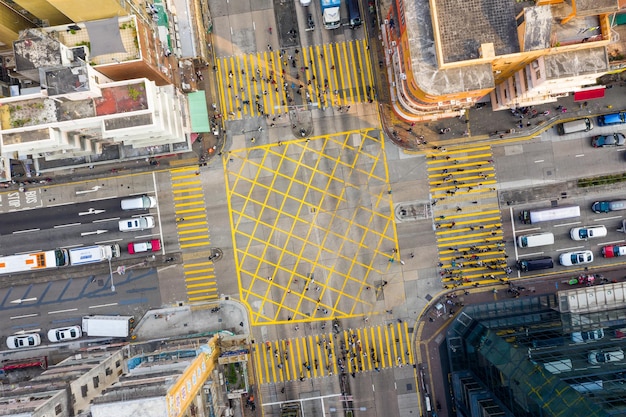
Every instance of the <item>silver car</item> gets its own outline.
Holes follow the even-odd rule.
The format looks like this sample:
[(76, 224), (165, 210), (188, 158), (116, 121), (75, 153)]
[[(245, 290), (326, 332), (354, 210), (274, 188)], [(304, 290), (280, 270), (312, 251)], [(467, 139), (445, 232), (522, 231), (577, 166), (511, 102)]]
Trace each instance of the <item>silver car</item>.
[(604, 338), (604, 333), (603, 329), (597, 329), (595, 330), (586, 331), (580, 332), (574, 332), (570, 335), (573, 342), (578, 343), (597, 340)]

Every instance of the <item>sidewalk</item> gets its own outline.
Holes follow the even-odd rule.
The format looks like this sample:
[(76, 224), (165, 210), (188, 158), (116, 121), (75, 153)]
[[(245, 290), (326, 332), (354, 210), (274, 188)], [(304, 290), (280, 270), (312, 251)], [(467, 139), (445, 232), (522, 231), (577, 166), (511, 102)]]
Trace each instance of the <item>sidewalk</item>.
[(250, 325), (247, 312), (244, 306), (238, 302), (230, 300), (220, 300), (215, 302), (188, 306), (161, 308), (149, 310), (138, 323), (133, 333), (137, 341), (143, 342), (153, 340), (160, 340), (180, 337), (184, 335), (193, 336), (207, 335), (221, 331), (229, 331), (237, 335), (250, 335)]
[[(380, 105), (383, 129), (385, 133), (397, 146), (409, 150), (420, 151), (429, 147), (445, 145), (449, 146), (498, 139), (511, 139), (518, 138), (522, 140), (538, 135), (564, 120), (586, 117), (592, 117), (595, 125), (595, 119), (598, 115), (617, 112), (626, 109), (626, 103), (623, 97), (626, 93), (626, 86), (616, 86), (606, 89), (605, 98), (588, 101), (586, 107), (580, 102), (574, 102), (573, 95), (560, 99), (555, 103), (545, 104), (531, 107), (540, 115), (530, 119), (528, 114), (522, 119), (506, 110), (493, 112), (489, 103), (481, 109), (472, 108), (461, 118), (443, 119), (439, 121), (412, 125), (399, 119), (393, 111), (390, 105), (385, 103)], [(419, 136), (423, 136), (428, 145), (419, 144)], [(556, 111), (557, 106), (565, 108), (566, 112)], [(446, 134), (439, 133), (441, 129), (450, 129)], [(542, 113), (546, 111), (550, 112), (546, 117)]]

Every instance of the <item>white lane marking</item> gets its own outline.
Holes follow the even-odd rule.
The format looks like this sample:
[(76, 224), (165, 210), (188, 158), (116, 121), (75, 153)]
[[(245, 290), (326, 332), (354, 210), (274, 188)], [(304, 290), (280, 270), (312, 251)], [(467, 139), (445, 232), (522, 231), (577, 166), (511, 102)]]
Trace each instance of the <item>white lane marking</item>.
[(543, 158), (542, 160), (537, 160), (533, 162), (537, 163), (541, 163), (544, 162)]
[(537, 253), (521, 254), (519, 255), (520, 259), (522, 257), (531, 256), (535, 256), (544, 254), (544, 252), (535, 252)]
[(580, 222), (574, 222), (562, 224), (558, 224), (553, 227), (559, 227), (570, 226), (575, 225), (583, 223), (579, 221)]
[(76, 203), (74, 202), (69, 202), (65, 203), (62, 203), (50, 205), (45, 206), (49, 208), (53, 207), (56, 207), (68, 205), (72, 205)]
[(73, 309), (69, 309), (53, 311), (48, 312), (49, 316), (51, 314), (56, 314), (69, 312), (76, 311), (79, 309), (77, 308), (71, 308)]
[(110, 303), (108, 304), (104, 304), (100, 305), (90, 306), (87, 308), (91, 309), (107, 307), (114, 306), (118, 305), (118, 303)]
[(105, 197), (90, 199), (87, 201), (93, 202), (97, 201), (108, 200), (113, 199), (118, 197), (116, 196), (112, 196), (114, 197)]
[(40, 314), (34, 313), (36, 314), (30, 314), (18, 316), (11, 316), (10, 318), (11, 320), (24, 318), (35, 317), (39, 315)]
[(606, 217), (592, 220), (595, 222), (596, 221), (610, 220), (615, 219), (620, 219), (624, 216), (614, 216), (610, 217)]
[(36, 229), (31, 229), (18, 231), (14, 231), (13, 234), (29, 233), (30, 232), (40, 231), (40, 229), (38, 228)]
[(576, 158), (583, 157), (584, 157), (584, 154), (579, 154), (575, 155)]
[(81, 225), (83, 223), (70, 223), (72, 224), (68, 224), (58, 225), (54, 226), (54, 228), (61, 228), (75, 226)]
[(92, 221), (92, 223), (96, 223), (103, 222), (111, 221), (120, 220), (120, 217), (115, 217), (117, 218), (111, 218), (96, 220)]
[(574, 251), (580, 249), (584, 249), (584, 246), (579, 246), (575, 247), (559, 249), (556, 249), (557, 252), (562, 251)]
[(619, 241), (615, 241), (599, 243), (596, 245), (598, 246), (613, 245), (622, 243), (626, 242), (626, 240), (617, 240)]

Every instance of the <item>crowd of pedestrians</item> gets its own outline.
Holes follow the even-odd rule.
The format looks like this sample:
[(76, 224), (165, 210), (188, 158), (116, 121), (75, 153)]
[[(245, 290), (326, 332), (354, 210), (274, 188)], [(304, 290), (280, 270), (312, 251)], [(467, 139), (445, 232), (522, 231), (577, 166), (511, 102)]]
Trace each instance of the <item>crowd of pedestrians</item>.
[[(433, 146), (430, 161), (429, 175), (433, 199), (431, 203), (435, 229), (440, 243), (440, 261), (438, 265), (442, 284), (445, 289), (480, 285), (495, 282), (513, 272), (507, 264), (501, 221), (497, 204), (495, 172), (493, 161), (482, 152), (473, 154), (460, 151), (450, 152), (442, 146)], [(494, 214), (485, 214), (485, 205), (493, 204)]]

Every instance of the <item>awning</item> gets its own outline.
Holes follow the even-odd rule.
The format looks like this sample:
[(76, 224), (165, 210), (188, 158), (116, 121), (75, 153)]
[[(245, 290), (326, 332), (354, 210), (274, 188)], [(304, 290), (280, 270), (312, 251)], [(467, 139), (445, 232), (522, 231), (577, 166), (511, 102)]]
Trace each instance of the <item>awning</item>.
[(601, 88), (596, 88), (578, 91), (574, 93), (574, 101), (583, 101), (602, 98), (605, 96), (605, 87), (599, 87)]
[(209, 122), (208, 111), (206, 100), (206, 96), (204, 91), (198, 91), (187, 94), (191, 121), (191, 131), (197, 133), (209, 132), (211, 131)]
[(127, 53), (122, 41), (118, 19), (118, 15), (111, 18), (93, 21), (88, 21), (84, 23), (87, 29), (90, 43), (89, 47), (91, 57), (115, 53)]

